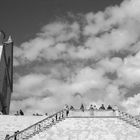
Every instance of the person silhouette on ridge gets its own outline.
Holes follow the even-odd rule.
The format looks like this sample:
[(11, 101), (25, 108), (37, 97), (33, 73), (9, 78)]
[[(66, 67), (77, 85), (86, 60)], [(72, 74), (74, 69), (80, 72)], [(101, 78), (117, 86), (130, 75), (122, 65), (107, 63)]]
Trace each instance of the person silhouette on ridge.
[(81, 110), (84, 112), (84, 105), (82, 103), (80, 109)]
[(19, 113), (21, 114), (19, 115), (24, 115), (23, 111), (20, 109)]
[(109, 110), (113, 110), (112, 109), (111, 105), (108, 105), (107, 109)]
[(92, 104), (91, 104), (89, 109), (92, 110), (94, 109)]
[(99, 109), (104, 110), (105, 110), (104, 104), (103, 103)]
[(65, 105), (66, 114), (67, 118), (69, 114), (69, 106), (67, 105)]

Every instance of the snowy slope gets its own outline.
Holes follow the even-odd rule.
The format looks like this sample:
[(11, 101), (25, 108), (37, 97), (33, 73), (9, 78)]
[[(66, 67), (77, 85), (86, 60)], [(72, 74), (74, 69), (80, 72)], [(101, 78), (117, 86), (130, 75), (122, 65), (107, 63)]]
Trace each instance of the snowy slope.
[(117, 118), (67, 118), (67, 119), (63, 121), (58, 123), (54, 126), (48, 130), (44, 131), (33, 137), (29, 140), (140, 140), (140, 129), (136, 128)]
[(45, 118), (47, 116), (16, 116), (4, 115), (0, 115), (0, 140), (3, 140), (4, 139), (6, 134), (8, 134), (12, 135), (15, 131), (20, 130), (22, 130), (35, 123)]
[[(115, 113), (111, 111), (101, 111), (91, 112), (87, 111), (83, 112), (79, 111), (73, 111), (75, 112), (70, 112), (69, 117), (62, 121), (60, 121), (47, 130), (45, 130), (36, 135), (29, 139), (30, 140), (140, 140), (140, 128), (137, 128), (116, 117)], [(12, 135), (15, 131), (20, 130), (22, 130), (35, 123), (47, 117), (45, 116), (19, 116), (1, 115), (0, 118), (0, 140), (3, 140), (6, 134), (8, 134)]]

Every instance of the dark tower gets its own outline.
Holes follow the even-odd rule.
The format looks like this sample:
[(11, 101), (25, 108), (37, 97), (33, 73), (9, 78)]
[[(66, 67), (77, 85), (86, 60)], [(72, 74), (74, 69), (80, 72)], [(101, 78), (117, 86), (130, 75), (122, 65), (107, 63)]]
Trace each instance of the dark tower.
[(3, 31), (1, 31), (0, 34), (0, 111), (4, 114), (9, 114), (10, 102), (11, 98), (11, 94), (13, 90), (13, 42), (10, 36), (9, 37), (7, 41), (6, 42), (6, 37)]

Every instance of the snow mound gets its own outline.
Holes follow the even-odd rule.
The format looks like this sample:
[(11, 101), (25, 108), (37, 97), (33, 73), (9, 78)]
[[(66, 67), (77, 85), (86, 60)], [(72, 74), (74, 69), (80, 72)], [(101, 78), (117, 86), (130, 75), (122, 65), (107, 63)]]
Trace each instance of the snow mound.
[(14, 134), (15, 131), (19, 130), (19, 131), (24, 129), (37, 122), (45, 118), (47, 116), (16, 116), (4, 115), (0, 115), (0, 140), (3, 140), (5, 138), (6, 134), (10, 134), (10, 135)]
[(31, 138), (29, 139), (32, 140), (56, 140), (140, 140), (140, 129), (137, 128), (117, 118), (67, 118), (67, 119), (57, 124), (51, 128), (38, 134)]

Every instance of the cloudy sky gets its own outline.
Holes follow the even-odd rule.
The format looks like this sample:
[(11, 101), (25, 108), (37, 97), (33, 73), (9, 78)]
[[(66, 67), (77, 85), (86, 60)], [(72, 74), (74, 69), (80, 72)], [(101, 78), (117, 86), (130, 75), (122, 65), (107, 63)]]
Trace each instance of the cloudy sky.
[[(6, 30), (7, 34), (12, 34), (15, 43), (14, 50), (14, 91), (12, 95), (11, 108), (11, 113), (14, 113), (21, 108), (26, 114), (41, 113), (49, 112), (53, 110), (59, 110), (66, 104), (72, 105), (78, 108), (82, 102), (87, 106), (91, 104), (96, 104), (98, 107), (102, 102), (106, 105), (110, 104), (119, 106), (119, 108), (132, 114), (140, 114), (140, 7), (140, 0), (87, 0), (78, 0), (74, 1), (62, 0), (29, 0), (28, 3), (22, 0), (20, 2), (13, 0), (12, 3), (7, 1), (2, 3), (4, 6), (0, 5), (0, 7), (3, 11), (4, 15), (0, 14), (2, 20), (1, 27)], [(6, 12), (3, 7), (6, 5), (10, 12)]]

